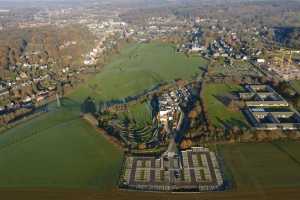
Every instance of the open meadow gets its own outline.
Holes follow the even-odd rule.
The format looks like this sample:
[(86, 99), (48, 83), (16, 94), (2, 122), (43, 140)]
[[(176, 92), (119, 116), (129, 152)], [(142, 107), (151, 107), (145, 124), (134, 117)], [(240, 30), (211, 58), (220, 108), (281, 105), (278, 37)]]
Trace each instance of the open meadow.
[(241, 127), (247, 127), (247, 121), (242, 113), (238, 110), (231, 110), (228, 106), (232, 93), (240, 92), (243, 88), (241, 86), (233, 84), (222, 84), (216, 83), (218, 84), (206, 84), (203, 91), (204, 101), (208, 115), (209, 119), (215, 127), (225, 127), (231, 125), (235, 125)]
[(79, 114), (79, 109), (71, 106), (72, 102), (62, 101), (65, 106), (59, 109), (51, 108), (49, 109), (55, 109), (28, 122), (20, 125), (8, 131), (0, 136), (0, 187), (36, 187), (83, 188), (88, 188), (107, 189), (113, 187), (116, 183), (122, 159), (122, 153), (115, 147), (105, 140), (106, 139), (87, 123), (80, 119)]
[(128, 110), (127, 112), (121, 112), (120, 117), (121, 119), (125, 119), (123, 118), (128, 117), (131, 121), (135, 121), (137, 124), (142, 125), (147, 125), (145, 124), (151, 125), (152, 123), (151, 109), (149, 103), (147, 102), (143, 102), (145, 103), (137, 103), (133, 105), (129, 105)]
[(231, 144), (218, 146), (219, 154), (224, 158), (226, 176), (233, 179), (234, 188), (239, 191), (252, 191), (250, 190), (262, 191), (269, 188), (281, 188), (279, 187), (291, 188), (300, 187), (300, 172), (299, 174), (300, 166), (300, 142), (294, 141), (281, 142), (249, 144)]
[(182, 79), (189, 80), (203, 72), (202, 69), (207, 67), (208, 62), (200, 57), (188, 57), (183, 54), (176, 53), (176, 49), (174, 45), (155, 42), (156, 43), (140, 44), (129, 44), (119, 54), (114, 56), (111, 60), (111, 63), (104, 67), (101, 73), (98, 74), (86, 84), (85, 84), (73, 93), (72, 96), (79, 99), (83, 96), (91, 96), (102, 100), (117, 99), (122, 98), (139, 93), (160, 83), (173, 81), (175, 79)]

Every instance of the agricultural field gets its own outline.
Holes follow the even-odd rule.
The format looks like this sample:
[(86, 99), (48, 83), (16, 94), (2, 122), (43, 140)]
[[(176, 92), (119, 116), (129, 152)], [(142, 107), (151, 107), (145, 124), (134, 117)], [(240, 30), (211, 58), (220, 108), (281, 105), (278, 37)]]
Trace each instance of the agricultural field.
[(169, 82), (178, 78), (189, 80), (201, 73), (203, 68), (206, 68), (208, 61), (199, 57), (188, 57), (183, 54), (178, 54), (174, 45), (155, 42), (156, 43), (142, 44), (130, 44), (122, 50), (119, 55), (114, 56), (111, 60), (111, 63), (104, 67), (101, 73), (97, 74), (95, 78), (91, 79), (88, 84), (84, 85), (71, 95), (71, 96), (79, 99), (83, 96), (91, 96), (97, 99), (106, 100), (123, 98), (132, 95), (134, 95), (163, 82)]
[(300, 186), (300, 143), (296, 141), (286, 141), (288, 142), (283, 142), (248, 144), (237, 144), (219, 145), (218, 147), (220, 155), (223, 156), (226, 168), (226, 176), (233, 179), (235, 188), (239, 191), (252, 190), (261, 191), (265, 189), (272, 188), (287, 187), (291, 188)]
[(229, 102), (232, 97), (233, 93), (235, 93), (243, 90), (242, 86), (231, 84), (215, 84), (206, 84), (203, 91), (204, 101), (210, 122), (216, 127), (236, 126), (243, 127), (247, 127), (248, 125), (247, 121), (242, 113), (238, 110), (233, 110), (228, 107)]
[(300, 199), (299, 180), (299, 173), (300, 167), (299, 162), (300, 158), (299, 149), (300, 147), (299, 142), (292, 142), (262, 143), (256, 144), (232, 144), (218, 145), (219, 155), (224, 156), (225, 166), (225, 174), (234, 181), (234, 187), (231, 191), (221, 192), (192, 193), (188, 194), (178, 193), (159, 193), (151, 192), (151, 193), (127, 191), (115, 189), (109, 189), (105, 191), (80, 189), (38, 189), (34, 188), (24, 189), (9, 189), (4, 188), (0, 189), (1, 197), (7, 199), (11, 199), (38, 200), (43, 199), (47, 200), (53, 199), (66, 199), (79, 200), (88, 199), (92, 200), (105, 199), (140, 199), (149, 200), (170, 199), (180, 200), (185, 199), (196, 200), (201, 199), (234, 200), (271, 200), (296, 199)]
[(85, 188), (108, 189), (115, 186), (122, 159), (122, 153), (115, 147), (108, 142), (104, 137), (88, 124), (80, 119), (79, 114), (79, 109), (74, 107), (72, 102), (63, 101), (63, 105), (67, 106), (56, 110), (55, 106), (51, 106), (53, 110), (26, 123), (18, 126), (6, 132), (0, 136), (0, 187), (14, 187), (25, 188), (29, 187), (50, 188), (54, 187), (67, 188)]

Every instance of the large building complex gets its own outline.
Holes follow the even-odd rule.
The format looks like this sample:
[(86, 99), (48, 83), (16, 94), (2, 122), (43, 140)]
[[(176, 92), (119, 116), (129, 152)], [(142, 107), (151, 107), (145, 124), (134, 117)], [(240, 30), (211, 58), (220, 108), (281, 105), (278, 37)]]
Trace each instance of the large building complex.
[(274, 130), (278, 129), (285, 130), (296, 130), (300, 129), (300, 116), (298, 112), (290, 106), (287, 101), (268, 85), (248, 85), (244, 88), (248, 91), (246, 92), (238, 94), (242, 100), (244, 100), (247, 108), (244, 113), (245, 113), (247, 118), (250, 122), (256, 129), (263, 130)]
[(240, 94), (240, 98), (243, 99), (248, 107), (279, 107), (281, 106), (286, 107), (289, 105), (287, 101), (283, 98), (274, 90), (269, 86), (267, 85), (246, 85), (245, 88), (247, 92), (241, 93)]

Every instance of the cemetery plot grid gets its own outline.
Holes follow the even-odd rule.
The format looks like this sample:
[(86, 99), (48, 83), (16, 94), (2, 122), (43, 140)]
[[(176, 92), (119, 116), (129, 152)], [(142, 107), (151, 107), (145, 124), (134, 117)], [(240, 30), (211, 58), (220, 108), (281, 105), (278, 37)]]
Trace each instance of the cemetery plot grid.
[(173, 157), (162, 157), (158, 158), (152, 157), (141, 157), (127, 156), (124, 162), (124, 165), (120, 179), (120, 187), (130, 189), (154, 191), (165, 191), (184, 190), (211, 191), (217, 190), (223, 186), (223, 179), (217, 158), (214, 152), (209, 151), (209, 149), (202, 147), (193, 147), (191, 150), (181, 151), (180, 154)]

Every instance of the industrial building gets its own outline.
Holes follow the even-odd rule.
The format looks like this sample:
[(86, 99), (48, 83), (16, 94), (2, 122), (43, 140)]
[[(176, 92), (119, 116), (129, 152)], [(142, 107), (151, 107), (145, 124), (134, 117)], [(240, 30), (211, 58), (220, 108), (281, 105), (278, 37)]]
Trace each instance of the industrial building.
[(300, 130), (300, 115), (293, 107), (289, 105), (287, 101), (277, 93), (274, 89), (267, 85), (246, 85), (245, 88), (247, 92), (240, 93), (239, 95), (241, 100), (245, 100), (246, 108), (244, 111), (245, 114), (250, 123), (258, 130)]

